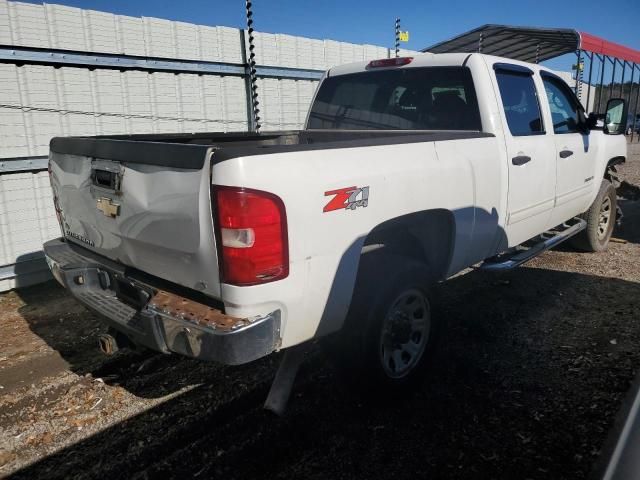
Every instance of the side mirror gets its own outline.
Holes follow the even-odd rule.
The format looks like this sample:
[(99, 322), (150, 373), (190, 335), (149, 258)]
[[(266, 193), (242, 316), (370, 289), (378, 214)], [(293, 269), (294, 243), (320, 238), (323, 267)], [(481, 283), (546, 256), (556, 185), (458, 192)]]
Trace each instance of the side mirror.
[(624, 134), (626, 127), (626, 120), (628, 115), (626, 102), (620, 98), (609, 99), (607, 103), (603, 130), (605, 134), (614, 135)]
[(587, 119), (587, 125), (590, 130), (592, 130), (596, 128), (598, 123), (598, 115), (595, 113), (590, 113)]

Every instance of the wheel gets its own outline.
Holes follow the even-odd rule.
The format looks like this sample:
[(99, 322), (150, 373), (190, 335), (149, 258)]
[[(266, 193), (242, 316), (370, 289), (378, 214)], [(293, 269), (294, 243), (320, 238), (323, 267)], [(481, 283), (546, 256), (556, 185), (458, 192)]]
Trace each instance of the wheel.
[(587, 223), (586, 228), (572, 239), (572, 245), (577, 248), (584, 251), (593, 252), (604, 251), (607, 247), (614, 228), (617, 208), (616, 191), (611, 182), (607, 179), (603, 179), (597, 196), (589, 209), (581, 216)]
[(394, 393), (414, 384), (435, 349), (437, 334), (436, 322), (432, 314), (432, 299), (429, 287), (430, 275), (425, 265), (396, 255), (377, 255), (375, 259), (362, 260), (367, 264), (361, 266), (351, 306), (343, 329), (338, 335), (336, 353), (340, 368), (349, 380), (358, 380), (349, 384), (365, 390), (377, 390), (381, 393)]
[(431, 305), (425, 292), (418, 287), (407, 287), (400, 290), (397, 296), (389, 305), (382, 317), (382, 325), (376, 330), (378, 359), (386, 377), (393, 379), (401, 379), (407, 377), (421, 361), (424, 356), (430, 332), (431, 322)]

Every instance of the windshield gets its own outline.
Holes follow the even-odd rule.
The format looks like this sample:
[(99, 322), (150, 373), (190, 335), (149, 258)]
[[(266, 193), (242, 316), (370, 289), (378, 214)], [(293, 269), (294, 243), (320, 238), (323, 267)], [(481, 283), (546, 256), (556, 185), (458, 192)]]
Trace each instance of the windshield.
[(323, 81), (310, 112), (308, 129), (375, 129), (430, 130), (482, 130), (477, 100), (470, 72), (466, 67), (425, 67), (381, 70), (329, 77)]

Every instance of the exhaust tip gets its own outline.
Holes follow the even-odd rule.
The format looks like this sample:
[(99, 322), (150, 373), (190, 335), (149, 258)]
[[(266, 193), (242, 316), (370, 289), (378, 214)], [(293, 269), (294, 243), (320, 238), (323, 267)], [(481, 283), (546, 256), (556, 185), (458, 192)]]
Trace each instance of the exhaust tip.
[(111, 335), (107, 334), (101, 334), (98, 338), (98, 344), (100, 349), (104, 354), (108, 355), (112, 355), (118, 351), (118, 345), (115, 338)]

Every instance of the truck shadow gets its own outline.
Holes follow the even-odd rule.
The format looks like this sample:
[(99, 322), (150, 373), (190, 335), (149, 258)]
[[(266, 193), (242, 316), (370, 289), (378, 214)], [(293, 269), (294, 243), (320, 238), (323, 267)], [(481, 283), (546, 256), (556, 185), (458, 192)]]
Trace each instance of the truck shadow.
[[(595, 276), (524, 267), (498, 277), (477, 271), (453, 279), (437, 287), (438, 312), (447, 324), (433, 365), (416, 392), (370, 403), (342, 383), (327, 358), (320, 350), (313, 351), (297, 382), (287, 417), (280, 419), (263, 412), (261, 406), (268, 387), (269, 359), (238, 369), (217, 368), (216, 381), (199, 372), (201, 385), (45, 458), (16, 473), (15, 478), (87, 478), (102, 477), (153, 478), (217, 477), (234, 478), (389, 478), (392, 471), (394, 478), (549, 478), (585, 478), (640, 360), (640, 325), (637, 321), (637, 300), (640, 296), (640, 283)], [(187, 364), (188, 368), (172, 372), (175, 378), (196, 364)], [(234, 386), (223, 379), (234, 376)]]
[[(101, 353), (97, 346), (97, 336), (107, 330), (97, 316), (82, 306), (54, 281), (45, 284), (15, 290), (25, 303), (18, 311), (28, 323), (31, 330), (61, 356), (69, 370), (81, 376), (89, 375), (95, 378), (101, 378), (108, 384), (117, 384), (138, 396), (146, 398), (161, 397), (187, 386), (217, 379), (223, 369), (219, 365), (201, 362), (173, 355), (169, 356), (149, 352), (138, 353), (125, 350), (110, 358)], [(329, 304), (341, 309), (340, 305), (348, 305), (351, 297), (351, 285), (364, 238), (352, 244), (342, 257), (336, 277), (331, 288)], [(623, 225), (615, 232), (616, 236), (631, 242), (640, 242), (640, 202), (622, 199), (621, 204), (625, 215)], [(496, 211), (486, 212), (480, 209), (466, 209), (465, 214), (469, 217), (481, 215), (484, 223), (498, 224)], [(326, 326), (327, 320), (336, 317), (332, 309), (327, 309), (319, 329), (334, 330)], [(500, 228), (495, 242), (506, 244), (506, 236)], [(262, 362), (267, 370), (273, 369), (273, 361), (265, 358)], [(571, 247), (560, 245), (561, 250), (571, 251)], [(242, 371), (243, 367), (234, 367), (231, 371)], [(168, 381), (164, 379), (176, 377), (179, 381)]]
[(622, 220), (621, 225), (617, 226), (613, 233), (614, 237), (619, 238), (631, 243), (640, 243), (640, 201), (636, 201), (621, 199), (617, 200), (622, 210), (624, 216)]
[(640, 187), (625, 181), (624, 180), (617, 190), (618, 198), (618, 203), (624, 215), (621, 225), (615, 229), (614, 236), (633, 243), (640, 243)]
[[(207, 363), (174, 355), (164, 355), (149, 351), (138, 352), (124, 349), (112, 356), (106, 356), (99, 350), (97, 340), (99, 334), (108, 331), (97, 315), (87, 309), (78, 302), (53, 280), (44, 284), (15, 290), (25, 304), (17, 311), (28, 324), (31, 331), (62, 357), (63, 362), (56, 363), (58, 368), (66, 363), (67, 369), (79, 375), (99, 378), (107, 384), (117, 384), (139, 397), (152, 398), (164, 396), (187, 386), (217, 380), (224, 369), (217, 364)], [(263, 363), (268, 367), (273, 363), (273, 359), (266, 359)], [(228, 372), (235, 370), (242, 371), (244, 367), (233, 367)]]
[[(623, 181), (620, 187), (617, 191), (618, 200), (618, 205), (622, 211), (623, 217), (620, 225), (616, 225), (612, 236), (630, 243), (640, 243), (640, 187)], [(556, 250), (567, 252), (574, 252), (577, 250), (571, 246), (569, 242), (565, 242), (556, 247)]]

